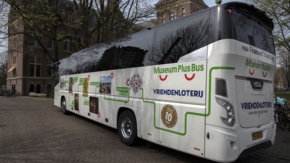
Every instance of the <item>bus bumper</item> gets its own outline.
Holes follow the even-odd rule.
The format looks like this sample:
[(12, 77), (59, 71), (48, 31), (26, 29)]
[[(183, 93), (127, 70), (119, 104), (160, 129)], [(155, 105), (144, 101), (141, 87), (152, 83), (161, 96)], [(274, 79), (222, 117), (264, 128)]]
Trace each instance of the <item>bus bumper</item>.
[[(276, 132), (276, 125), (273, 120), (269, 123), (259, 127), (247, 128), (240, 128), (236, 131), (229, 130), (222, 128), (216, 126), (206, 125), (206, 129), (205, 152), (205, 158), (215, 161), (220, 162), (233, 162), (239, 158), (243, 158), (254, 154), (260, 152), (274, 144), (275, 140)], [(258, 132), (262, 132), (263, 134), (262, 138), (257, 139), (253, 141), (252, 134)]]
[(244, 158), (257, 153), (263, 151), (265, 149), (269, 148), (272, 144), (272, 143), (269, 139), (269, 141), (264, 142), (260, 144), (254, 146), (246, 149), (240, 154), (238, 159)]

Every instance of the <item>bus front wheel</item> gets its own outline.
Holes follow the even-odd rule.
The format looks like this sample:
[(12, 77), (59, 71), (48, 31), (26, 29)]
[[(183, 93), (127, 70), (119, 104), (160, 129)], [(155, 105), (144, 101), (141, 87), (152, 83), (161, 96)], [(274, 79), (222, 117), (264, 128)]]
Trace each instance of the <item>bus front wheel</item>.
[(66, 101), (64, 97), (63, 97), (61, 101), (61, 107), (63, 114), (67, 115), (68, 113), (68, 111), (66, 109)]
[(125, 111), (123, 112), (122, 112), (118, 119), (117, 127), (119, 138), (120, 136), (121, 141), (125, 144), (129, 146), (136, 144), (138, 140), (137, 133), (137, 128), (135, 115), (130, 111)]

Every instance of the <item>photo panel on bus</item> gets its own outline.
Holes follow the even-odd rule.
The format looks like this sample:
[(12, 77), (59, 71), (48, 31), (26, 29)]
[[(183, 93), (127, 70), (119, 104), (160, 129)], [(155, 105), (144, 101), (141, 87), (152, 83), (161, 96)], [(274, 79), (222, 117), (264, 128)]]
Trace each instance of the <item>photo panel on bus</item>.
[(96, 97), (90, 97), (90, 112), (92, 113), (99, 114), (99, 104), (98, 106), (99, 102), (99, 99)]

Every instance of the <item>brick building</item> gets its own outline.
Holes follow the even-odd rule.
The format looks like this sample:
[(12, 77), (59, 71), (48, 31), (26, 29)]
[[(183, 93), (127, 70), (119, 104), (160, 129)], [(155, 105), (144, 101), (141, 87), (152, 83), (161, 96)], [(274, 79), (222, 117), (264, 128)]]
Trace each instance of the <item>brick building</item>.
[(208, 6), (202, 1), (204, 0), (159, 0), (155, 5), (157, 13), (158, 24), (166, 23), (166, 22), (177, 19), (178, 18), (183, 17), (192, 13), (208, 8)]
[[(51, 76), (51, 72), (52, 62), (43, 51), (37, 41), (29, 38), (23, 34), (17, 34), (9, 37), (8, 42), (8, 55), (7, 59), (8, 65), (7, 64), (8, 73), (7, 71), (6, 90), (15, 90), (23, 95), (29, 95), (30, 92), (40, 93), (44, 93), (49, 94), (51, 90), (53, 92), (54, 82)], [(72, 48), (72, 44), (67, 40), (58, 43), (58, 50), (59, 54), (58, 58), (61, 59), (69, 56), (73, 53)], [(43, 45), (47, 47), (48, 51), (52, 53), (53, 49), (53, 41), (39, 34), (38, 38), (40, 39)], [(12, 24), (15, 31), (15, 28), (18, 32), (25, 31), (25, 25), (20, 17), (19, 19), (13, 21)], [(7, 30), (11, 30), (10, 26)]]

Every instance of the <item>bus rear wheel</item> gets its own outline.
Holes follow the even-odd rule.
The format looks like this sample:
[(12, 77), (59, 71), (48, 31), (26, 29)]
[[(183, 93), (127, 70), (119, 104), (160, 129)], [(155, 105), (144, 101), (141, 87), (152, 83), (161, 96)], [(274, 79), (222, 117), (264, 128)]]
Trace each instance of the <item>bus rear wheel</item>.
[(66, 109), (66, 102), (65, 98), (62, 98), (61, 103), (61, 107), (63, 114), (67, 115), (68, 113), (68, 111)]
[(130, 111), (125, 111), (123, 112), (122, 112), (118, 119), (117, 130), (118, 130), (118, 134), (120, 138), (123, 143), (129, 146), (136, 144), (138, 142), (137, 131), (136, 119), (134, 113)]

